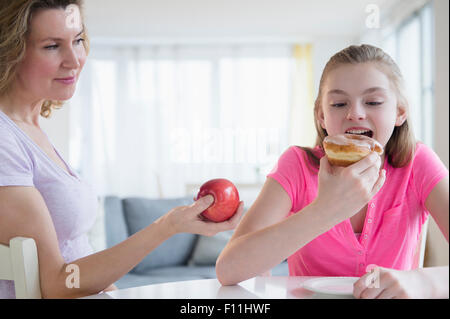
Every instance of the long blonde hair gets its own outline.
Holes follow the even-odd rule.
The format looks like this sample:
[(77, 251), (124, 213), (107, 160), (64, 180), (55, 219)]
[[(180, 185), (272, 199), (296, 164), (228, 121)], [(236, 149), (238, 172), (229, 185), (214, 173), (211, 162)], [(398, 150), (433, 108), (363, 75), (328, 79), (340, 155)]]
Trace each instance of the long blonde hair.
[[(404, 81), (400, 69), (391, 57), (381, 49), (374, 46), (364, 44), (359, 46), (353, 45), (346, 48), (333, 55), (327, 63), (323, 71), (320, 81), (318, 95), (314, 107), (314, 116), (317, 135), (315, 146), (322, 147), (323, 140), (327, 135), (326, 130), (321, 127), (318, 113), (322, 105), (323, 87), (328, 74), (339, 66), (345, 64), (353, 64), (373, 62), (387, 75), (396, 92), (398, 103), (407, 110), (407, 118), (401, 126), (395, 126), (392, 134), (385, 148), (386, 159), (394, 167), (402, 167), (408, 164), (414, 155), (416, 141), (412, 129), (409, 118), (409, 105), (406, 96), (404, 86)], [(311, 148), (302, 147), (306, 152), (313, 166), (319, 167), (319, 160)]]
[[(83, 20), (83, 0), (0, 0), (0, 96), (7, 94), (15, 80), (17, 75), (17, 67), (24, 57), (26, 50), (26, 39), (30, 32), (30, 25), (33, 14), (40, 10), (51, 9), (65, 9), (70, 5), (77, 5), (80, 9)], [(63, 102), (59, 101), (47, 100), (42, 105), (40, 114), (44, 117), (49, 117), (53, 109), (62, 107)], [(83, 42), (87, 53), (89, 50), (89, 42), (86, 27), (82, 36), (86, 40)]]

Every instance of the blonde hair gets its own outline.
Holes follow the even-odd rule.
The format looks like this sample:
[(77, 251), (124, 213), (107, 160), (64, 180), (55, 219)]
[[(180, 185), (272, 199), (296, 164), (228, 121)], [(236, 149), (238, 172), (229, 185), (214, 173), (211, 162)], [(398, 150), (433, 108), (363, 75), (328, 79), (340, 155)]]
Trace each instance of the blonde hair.
[[(407, 112), (407, 118), (401, 126), (395, 126), (392, 134), (385, 148), (385, 153), (387, 161), (394, 167), (402, 167), (408, 164), (414, 155), (416, 141), (409, 120), (409, 105), (405, 93), (403, 77), (399, 68), (392, 58), (381, 49), (374, 46), (364, 44), (359, 46), (353, 45), (346, 48), (333, 55), (327, 63), (323, 71), (320, 81), (318, 95), (314, 107), (314, 113), (315, 125), (317, 133), (316, 146), (322, 147), (323, 140), (327, 134), (326, 130), (321, 127), (318, 113), (322, 105), (323, 86), (328, 75), (331, 71), (344, 64), (373, 63), (383, 71), (389, 79), (396, 92), (398, 101), (398, 106), (404, 107)], [(314, 154), (312, 149), (308, 148), (302, 147), (306, 152), (313, 165), (319, 167), (319, 158)]]
[[(30, 32), (30, 25), (33, 14), (40, 10), (51, 9), (65, 9), (70, 5), (77, 5), (80, 9), (82, 17), (83, 0), (0, 0), (0, 96), (7, 94), (16, 78), (17, 74), (17, 67), (24, 57), (26, 50), (26, 39)], [(53, 109), (61, 108), (64, 102), (60, 101), (46, 100), (41, 107), (41, 116), (45, 117), (49, 117)], [(88, 54), (89, 49), (89, 42), (87, 33), (83, 23), (84, 31), (83, 36), (85, 40), (83, 43)]]

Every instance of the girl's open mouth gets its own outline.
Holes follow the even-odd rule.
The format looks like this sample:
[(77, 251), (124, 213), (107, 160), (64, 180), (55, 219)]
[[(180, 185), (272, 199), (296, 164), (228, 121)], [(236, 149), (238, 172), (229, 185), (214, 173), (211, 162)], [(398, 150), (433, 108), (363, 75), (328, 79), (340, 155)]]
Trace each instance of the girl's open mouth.
[(350, 129), (345, 132), (347, 134), (363, 135), (367, 136), (371, 138), (373, 137), (373, 131), (369, 130), (357, 129)]

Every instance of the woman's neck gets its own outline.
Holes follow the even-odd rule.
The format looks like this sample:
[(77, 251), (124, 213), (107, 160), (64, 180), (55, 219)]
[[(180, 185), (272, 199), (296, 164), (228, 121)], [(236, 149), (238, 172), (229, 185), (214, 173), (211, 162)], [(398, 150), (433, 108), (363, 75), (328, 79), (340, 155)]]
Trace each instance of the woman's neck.
[(21, 123), (40, 127), (39, 126), (39, 118), (42, 105), (45, 100), (41, 100), (30, 102), (33, 100), (17, 95), (7, 94), (0, 97), (0, 110), (8, 116), (12, 120), (17, 123)]

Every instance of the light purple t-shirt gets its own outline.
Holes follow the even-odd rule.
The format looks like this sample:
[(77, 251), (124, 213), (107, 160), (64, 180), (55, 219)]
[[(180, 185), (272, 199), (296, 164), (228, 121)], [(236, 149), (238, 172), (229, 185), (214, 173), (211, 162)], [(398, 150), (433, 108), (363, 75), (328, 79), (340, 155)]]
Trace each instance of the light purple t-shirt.
[[(68, 169), (69, 173), (63, 169), (49, 158), (46, 153), (5, 114), (0, 110), (0, 186), (26, 186), (35, 187), (42, 196), (50, 213), (57, 235), (60, 252), (67, 264), (92, 253), (92, 249), (89, 243), (87, 233), (92, 227), (95, 221), (97, 210), (98, 201), (92, 188), (81, 180), (77, 175), (55, 150)], [(0, 280), (0, 298), (15, 298), (14, 285), (12, 281)]]

